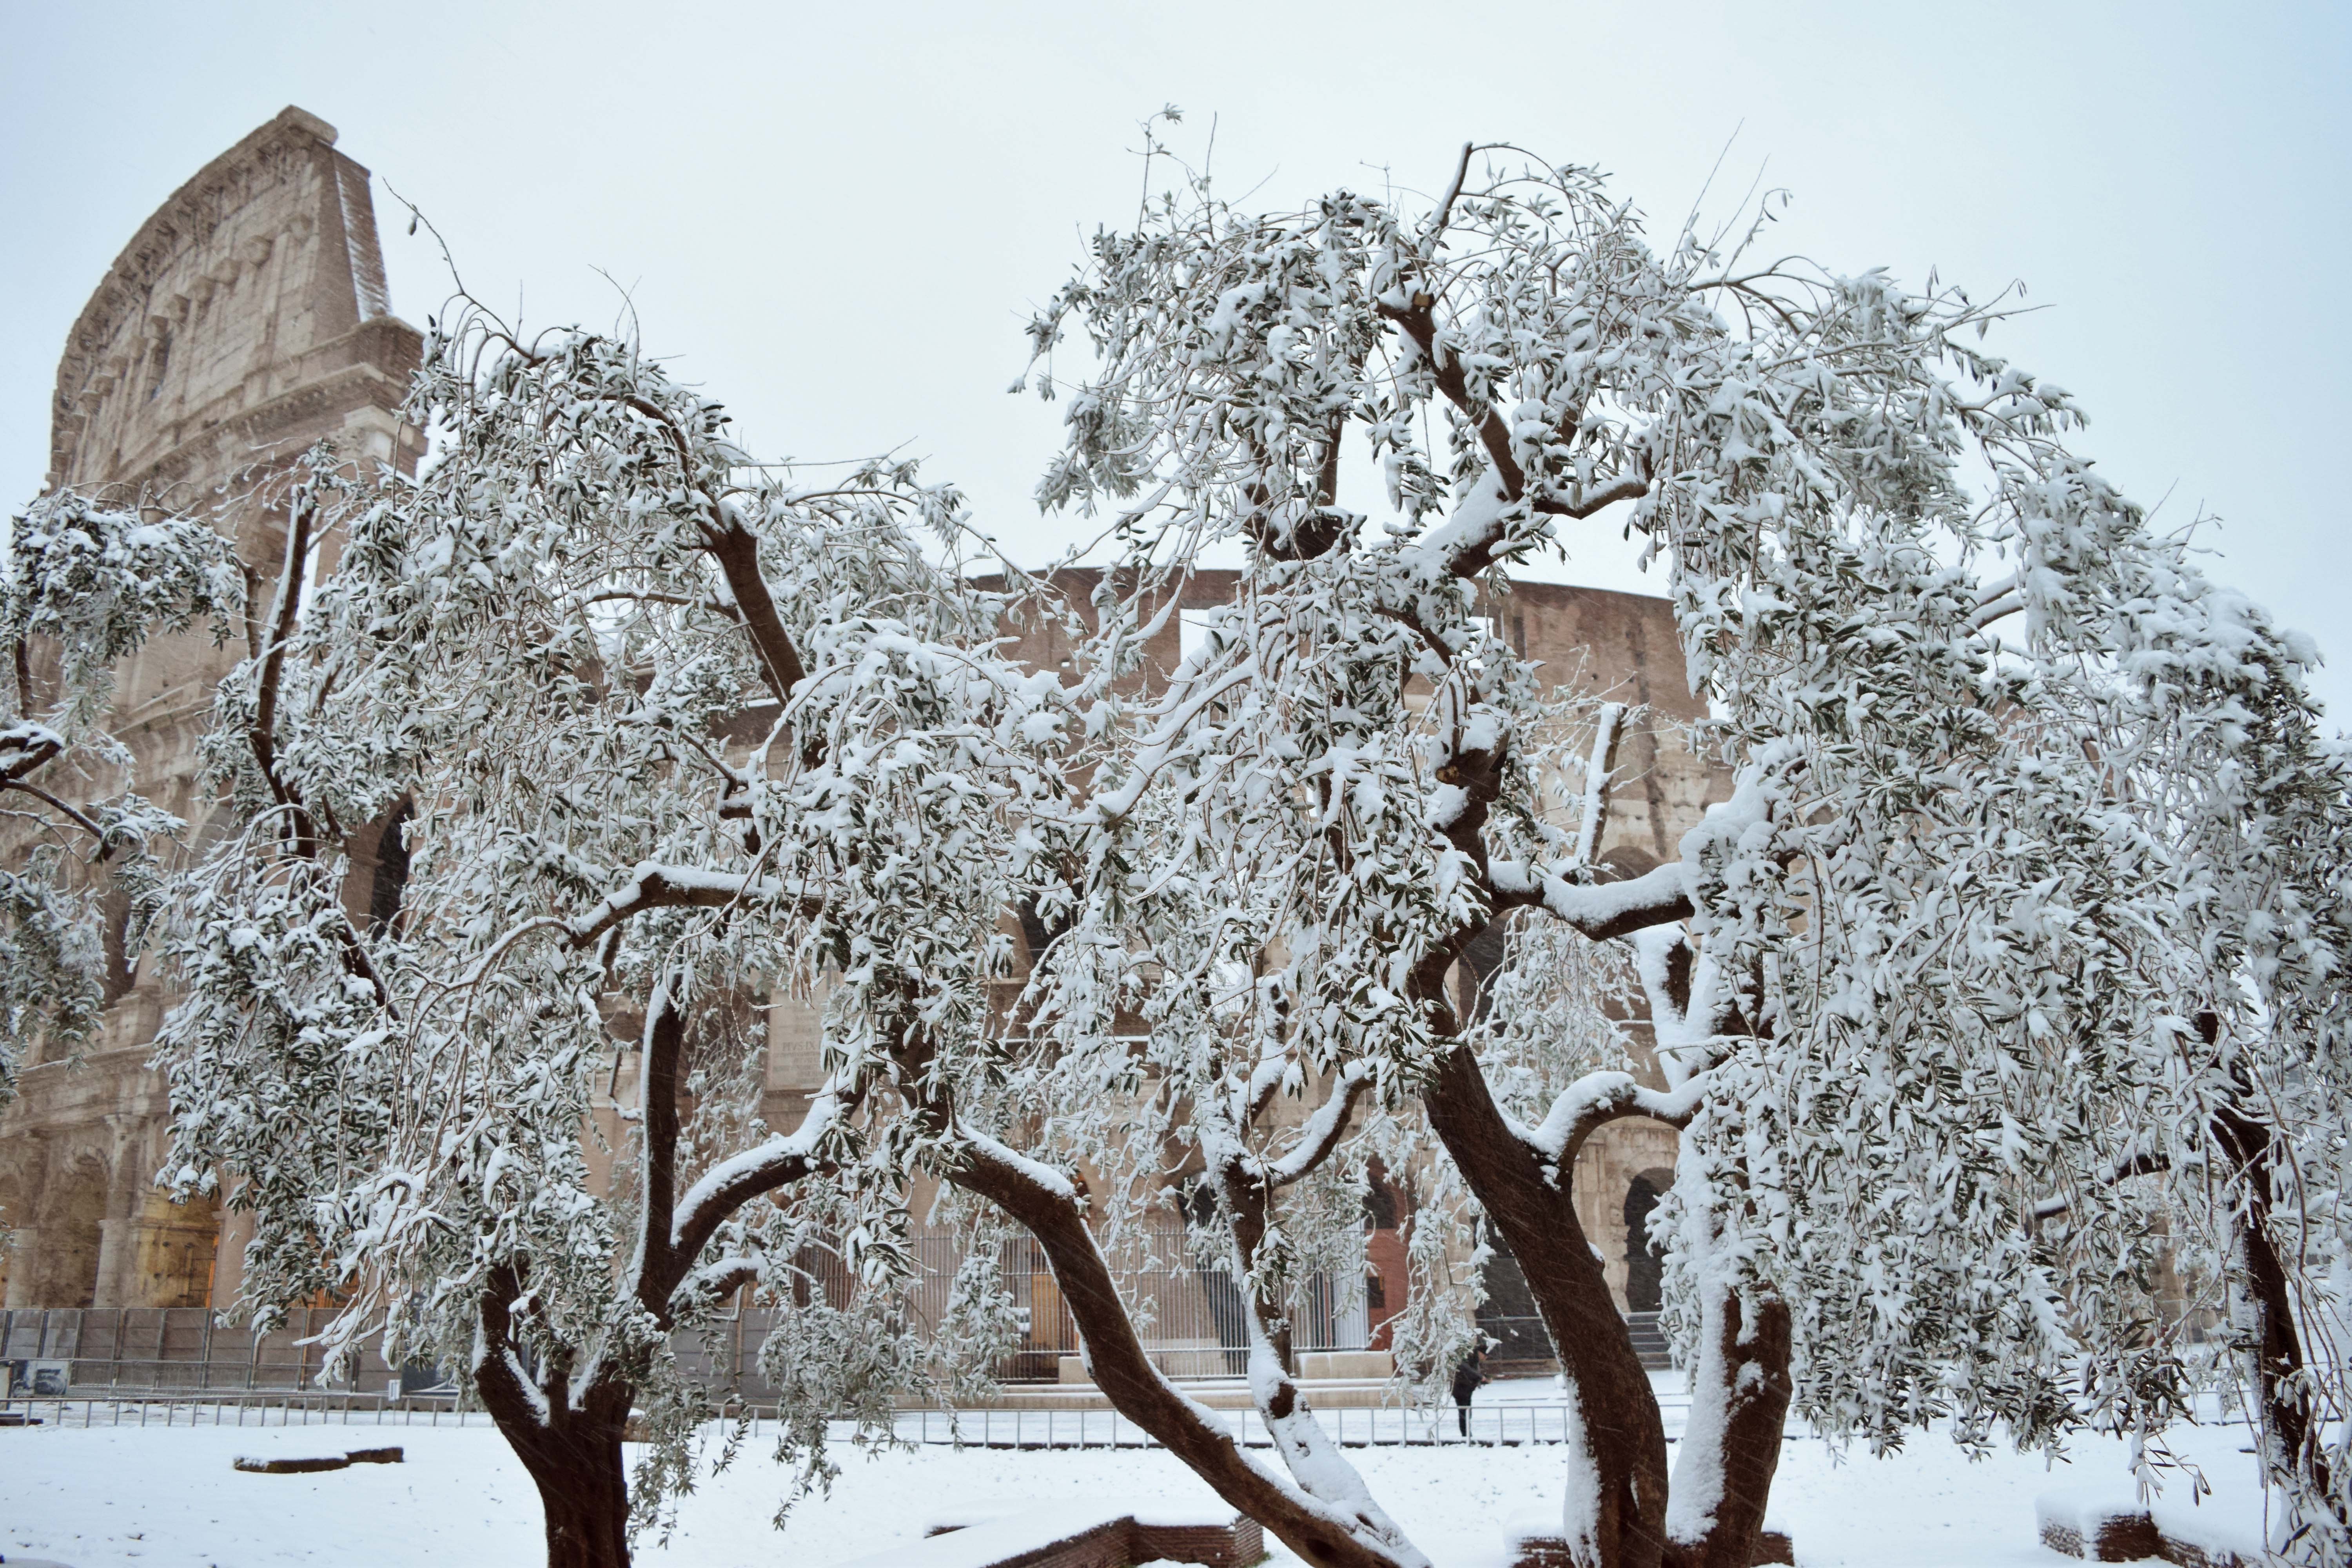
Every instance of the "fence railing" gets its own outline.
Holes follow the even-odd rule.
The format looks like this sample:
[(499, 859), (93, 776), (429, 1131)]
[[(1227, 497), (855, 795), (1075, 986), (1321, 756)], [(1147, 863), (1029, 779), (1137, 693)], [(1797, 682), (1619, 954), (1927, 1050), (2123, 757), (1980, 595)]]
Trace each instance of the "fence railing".
[[(486, 1426), (489, 1417), (446, 1401), (397, 1400), (355, 1393), (304, 1395), (261, 1393), (231, 1397), (110, 1396), (0, 1399), (0, 1425), (61, 1427), (259, 1427), (355, 1426), (411, 1428)], [(1571, 1407), (1562, 1403), (1473, 1405), (1465, 1421), (1457, 1406), (1433, 1409), (1337, 1407), (1316, 1413), (1328, 1436), (1343, 1447), (1460, 1445), (1500, 1447), (1559, 1444), (1570, 1431)], [(902, 1411), (894, 1420), (897, 1436), (908, 1444), (1014, 1449), (1143, 1448), (1158, 1447), (1155, 1438), (1110, 1410), (983, 1409)], [(1244, 1447), (1269, 1447), (1273, 1440), (1255, 1410), (1211, 1412)], [(779, 1419), (776, 1405), (747, 1403), (713, 1411), (714, 1421), (748, 1424), (753, 1439)], [(1670, 1401), (1664, 1413), (1669, 1438), (1679, 1436), (1688, 1405)], [(845, 1441), (853, 1428), (835, 1422), (835, 1435)]]
[[(315, 1340), (334, 1316), (328, 1309), (298, 1310), (281, 1331), (266, 1333), (220, 1325), (210, 1309), (0, 1309), (0, 1360), (66, 1367), (57, 1394), (95, 1389), (295, 1390), (317, 1387), (326, 1356)], [(1191, 1262), (1181, 1224), (1131, 1232), (1111, 1260), (1122, 1292), (1145, 1327), (1144, 1346), (1163, 1373), (1181, 1377), (1234, 1375), (1243, 1372), (1247, 1329), (1240, 1294), (1229, 1274)], [(1078, 1352), (1076, 1328), (1040, 1247), (1022, 1237), (1001, 1244), (999, 1271), (1025, 1325), (1021, 1343), (994, 1370), (1003, 1383), (1054, 1382), (1063, 1358)], [(745, 1308), (707, 1328), (677, 1334), (672, 1346), (683, 1371), (718, 1394), (759, 1402), (778, 1393), (758, 1368), (758, 1349), (783, 1309)], [(1363, 1294), (1319, 1274), (1304, 1280), (1291, 1308), (1294, 1348), (1301, 1352), (1362, 1349), (1367, 1340)], [(963, 1257), (960, 1237), (930, 1231), (916, 1237), (917, 1271), (904, 1300), (919, 1333), (937, 1326)], [(844, 1305), (856, 1287), (835, 1256), (814, 1249), (800, 1259), (805, 1297)], [(341, 1391), (377, 1392), (404, 1378), (369, 1342), (361, 1346), (351, 1375), (333, 1385)], [(408, 1368), (410, 1389), (430, 1381), (429, 1369)]]
[(452, 1399), (398, 1399), (353, 1394), (300, 1394), (279, 1392), (196, 1397), (163, 1393), (148, 1395), (124, 1394), (53, 1398), (37, 1396), (0, 1399), (0, 1426), (47, 1426), (67, 1428), (108, 1427), (189, 1427), (346, 1426), (436, 1427), (488, 1426), (493, 1423), (485, 1412), (462, 1408)]

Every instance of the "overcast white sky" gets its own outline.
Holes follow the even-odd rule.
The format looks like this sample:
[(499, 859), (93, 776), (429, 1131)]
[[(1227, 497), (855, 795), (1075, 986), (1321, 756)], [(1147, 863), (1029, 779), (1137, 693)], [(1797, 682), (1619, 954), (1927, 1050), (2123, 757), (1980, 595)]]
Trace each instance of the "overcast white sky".
[[(0, 4), (0, 289), (12, 328), (0, 343), (0, 499), (20, 503), (42, 481), (55, 363), (67, 330), (103, 271), (149, 212), (199, 166), (291, 101), (339, 126), (342, 149), (374, 171), (395, 310), (420, 322), (450, 288), (436, 249), (408, 237), (385, 184), (421, 204), (448, 238), (472, 290), (537, 322), (611, 323), (625, 284), (651, 348), (730, 407), (750, 444), (768, 455), (831, 459), (900, 445), (967, 489), (982, 519), (1024, 560), (1045, 560), (1066, 533), (1026, 499), (1055, 441), (1056, 408), (1003, 394), (1024, 362), (1023, 321), (1062, 279), (1092, 228), (1133, 216), (1139, 119), (1172, 100), (1200, 135), (1215, 115), (1218, 185), (1286, 205), (1332, 186), (1435, 188), (1463, 140), (1507, 140), (1612, 172), (1621, 192), (1670, 228), (1729, 146), (1713, 205), (1735, 199), (1757, 176), (1794, 193), (1783, 240), (1843, 270), (1883, 265), (1915, 283), (1931, 268), (1983, 293), (2021, 279), (2042, 310), (1994, 345), (2078, 394), (2095, 416), (2086, 446), (2130, 489), (2180, 522), (2211, 510), (2222, 574), (2314, 635), (2333, 661), (2318, 680), (2339, 726), (2352, 711), (2341, 484), (2352, 447), (2351, 342), (2336, 276), (2352, 220), (2352, 7), (2325, 0), (2292, 5), (1457, 5), (1226, 3), (697, 5)], [(1568, 580), (1656, 591), (1605, 538), (1578, 542)]]

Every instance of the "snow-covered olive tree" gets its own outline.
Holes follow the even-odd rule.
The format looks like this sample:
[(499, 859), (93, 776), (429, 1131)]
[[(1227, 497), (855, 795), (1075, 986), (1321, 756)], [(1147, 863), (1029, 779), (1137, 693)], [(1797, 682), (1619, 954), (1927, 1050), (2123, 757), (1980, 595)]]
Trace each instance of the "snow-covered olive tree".
[[(430, 339), (411, 415), (442, 439), (421, 478), (352, 484), (316, 459), (286, 504), (287, 566), (260, 651), (219, 688), (213, 759), (242, 814), (181, 892), (171, 946), (185, 996), (158, 1042), (177, 1111), (174, 1182), (211, 1187), (252, 1217), (242, 1304), (265, 1318), (323, 1292), (341, 1308), (326, 1338), (339, 1351), (379, 1335), (386, 1356), (457, 1367), (540, 1488), (551, 1565), (614, 1564), (687, 1478), (706, 1396), (676, 1369), (671, 1343), (749, 1289), (789, 1304), (813, 1249), (830, 1249), (861, 1284), (845, 1308), (815, 1292), (761, 1351), (788, 1401), (782, 1454), (822, 1479), (827, 1416), (884, 1417), (889, 1394), (926, 1376), (893, 1290), (908, 1273), (904, 1177), (920, 1148), (889, 1081), (908, 1052), (952, 1062), (982, 1028), (1004, 857), (992, 847), (997, 796), (1045, 740), (1039, 682), (991, 659), (1000, 607), (924, 558), (920, 525), (952, 526), (960, 502), (898, 466), (863, 467), (821, 487), (746, 465), (716, 406), (670, 383), (625, 342), (565, 333), (525, 345), (469, 307)], [(791, 1129), (761, 1124), (766, 1005), (806, 990), (820, 967), (832, 973), (827, 1083)], [(390, 819), (409, 867), (395, 911), (354, 912), (342, 897), (353, 833)], [(621, 1446), (634, 1409), (653, 1445), (630, 1484)], [(298, 585), (322, 547), (335, 567), (306, 597)]]
[(12, 1097), (19, 1065), (37, 1046), (61, 1057), (85, 1042), (99, 1025), (109, 993), (107, 923), (114, 924), (116, 970), (133, 964), (159, 903), (158, 848), (184, 825), (135, 793), (134, 757), (107, 730), (116, 663), (157, 633), (180, 630), (206, 616), (226, 635), (243, 606), (243, 580), (228, 542), (199, 520), (142, 513), (65, 490), (45, 494), (12, 520), (0, 574), (0, 841), (8, 847), (0, 869), (0, 1105)]
[[(1083, 1331), (1093, 1372), (1121, 1409), (1297, 1548), (1344, 1562), (1361, 1518), (1254, 1457), (1155, 1369), (1105, 1254), (1071, 1140), (1036, 1121), (1037, 1052), (992, 1006), (1013, 911), (1067, 919), (1069, 854), (1086, 852), (1087, 783), (1121, 765), (1145, 626), (1114, 615), (1101, 626), (1017, 574), (992, 593), (955, 568), (960, 501), (886, 465), (808, 486), (735, 448), (714, 405), (673, 384), (630, 343), (570, 333), (524, 344), (470, 310), (434, 337), (411, 411), (440, 441), (420, 478), (352, 484), (322, 454), (286, 500), (287, 562), (259, 653), (220, 687), (213, 759), (242, 819), (181, 888), (170, 949), (186, 994), (158, 1042), (178, 1116), (172, 1178), (252, 1215), (241, 1305), (265, 1318), (323, 1293), (341, 1306), (327, 1339), (458, 1367), (540, 1486), (552, 1564), (614, 1563), (686, 1478), (705, 1395), (673, 1366), (670, 1343), (742, 1288), (788, 1306), (809, 1248), (832, 1248), (864, 1281), (850, 1322), (818, 1296), (785, 1312), (761, 1359), (788, 1400), (782, 1454), (821, 1477), (827, 1416), (885, 1416), (887, 1396), (988, 1343), (1003, 1292), (979, 1269), (953, 1295), (968, 1320), (919, 1344), (895, 1308), (912, 1177), (927, 1170), (1040, 1240)], [(822, 989), (828, 1084), (789, 1132), (761, 1125), (759, 1002)], [(343, 896), (354, 833), (397, 822), (408, 871), (396, 910), (361, 915)], [(1013, 664), (998, 643), (1008, 616), (1052, 614), (1088, 651), (1071, 680)], [(631, 1483), (620, 1447), (633, 1407), (655, 1444)], [(303, 563), (326, 547), (337, 563), (306, 597)], [(619, 1134), (597, 1113), (615, 1089)]]
[[(2081, 415), (2064, 393), (1983, 352), (1997, 308), (1754, 254), (1759, 230), (1654, 245), (1593, 174), (1496, 150), (1420, 215), (1343, 191), (1292, 214), (1241, 213), (1194, 186), (1095, 253), (1034, 328), (1041, 359), (1082, 328), (1092, 361), (1064, 384), (1071, 439), (1040, 498), (1112, 514), (1136, 615), (1217, 545), (1248, 552), (1237, 602), (1135, 727), (1136, 746), (1074, 815), (1067, 929), (1041, 971), (1066, 1028), (1103, 1027), (1099, 994), (1171, 973), (1221, 986), (1234, 1105), (1251, 1104), (1255, 1061), (1348, 1091), (1409, 1091), (1528, 1279), (1580, 1414), (1562, 1525), (1580, 1563), (1750, 1562), (1790, 1400), (1826, 1431), (1884, 1445), (1943, 1417), (1961, 1440), (2050, 1444), (2085, 1424), (2151, 1435), (2179, 1412), (2198, 1315), (2154, 1299), (2167, 1226), (2196, 1307), (2200, 1215), (2226, 1236), (2206, 1276), (2226, 1286), (2298, 1552), (2345, 1560), (2344, 1463), (2321, 1434), (2344, 1410), (2328, 1270), (2342, 1255), (2346, 771), (2300, 688), (2310, 649), (2208, 581), (2068, 444)], [(1657, 870), (1615, 880), (1591, 856), (1607, 796), (1603, 744), (1582, 802), (1547, 809), (1533, 672), (1476, 618), (1478, 585), (1576, 538), (1579, 524), (1636, 530), (1663, 570), (1734, 791)], [(1466, 1015), (1450, 978), (1475, 942), (1507, 918), (1638, 948), (1663, 1077), (1597, 1070), (1530, 1104), (1522, 1065)], [(1599, 1126), (1638, 1114), (1683, 1128), (1682, 1169), (1659, 1222), (1696, 1405), (1672, 1479), (1656, 1407), (1571, 1204), (1575, 1152)], [(1384, 530), (1343, 507), (1342, 484), (1370, 456), (1386, 478)], [(1362, 1509), (1352, 1561), (1419, 1561)], [(1518, 942), (1517, 964), (1556, 961), (1550, 939)], [(1288, 1167), (1226, 1159), (1260, 1187)], [(1299, 1473), (1339, 1500), (1354, 1478)]]

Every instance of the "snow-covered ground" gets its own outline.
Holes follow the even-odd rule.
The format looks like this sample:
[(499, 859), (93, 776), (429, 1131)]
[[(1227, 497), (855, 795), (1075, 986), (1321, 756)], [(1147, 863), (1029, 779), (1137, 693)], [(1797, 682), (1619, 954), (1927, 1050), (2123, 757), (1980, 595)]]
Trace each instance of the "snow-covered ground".
[[(531, 1564), (543, 1552), (536, 1494), (496, 1433), (483, 1429), (316, 1426), (265, 1429), (0, 1429), (0, 1555), (51, 1559), (82, 1568), (366, 1563), (372, 1568), (444, 1568), (453, 1563)], [(933, 1510), (981, 1500), (1130, 1497), (1174, 1501), (1208, 1494), (1178, 1463), (1159, 1451), (992, 1451), (936, 1448), (848, 1458), (831, 1497), (804, 1502), (781, 1537), (769, 1526), (782, 1482), (762, 1454), (709, 1479), (683, 1502), (673, 1539), (642, 1543), (639, 1562), (687, 1568), (820, 1568), (917, 1538)], [(1971, 1465), (1938, 1437), (1889, 1459), (1836, 1458), (1816, 1439), (1790, 1442), (1775, 1491), (1775, 1524), (1792, 1531), (1801, 1563), (1823, 1568), (1972, 1568), (2064, 1563), (2035, 1542), (2033, 1496), (2057, 1486), (2129, 1487), (2120, 1444), (2085, 1440), (2053, 1475), (2037, 1459), (2002, 1454)], [(1443, 1568), (1495, 1568), (1505, 1525), (1556, 1509), (1560, 1477), (1558, 1449), (1378, 1447), (1350, 1451), (1378, 1497)], [(233, 1458), (318, 1455), (394, 1440), (406, 1448), (406, 1463), (308, 1475), (258, 1475), (232, 1470)], [(2243, 1510), (2251, 1478), (2242, 1426), (2184, 1432), (2179, 1444)]]

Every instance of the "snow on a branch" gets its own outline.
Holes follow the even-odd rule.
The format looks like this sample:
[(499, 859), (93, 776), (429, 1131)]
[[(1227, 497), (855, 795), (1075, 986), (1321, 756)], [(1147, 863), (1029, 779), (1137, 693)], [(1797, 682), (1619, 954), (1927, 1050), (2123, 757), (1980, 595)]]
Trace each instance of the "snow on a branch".
[(1671, 861), (1636, 878), (1595, 884), (1572, 881), (1559, 870), (1529, 868), (1518, 861), (1498, 860), (1490, 863), (1487, 872), (1497, 892), (1508, 895), (1533, 895), (1547, 911), (1597, 941), (1687, 918), (1694, 910), (1685, 867)]
[(1554, 1163), (1571, 1159), (1577, 1143), (1608, 1120), (1628, 1115), (1644, 1116), (1679, 1127), (1687, 1122), (1704, 1100), (1707, 1086), (1703, 1076), (1690, 1079), (1674, 1089), (1662, 1092), (1642, 1086), (1629, 1073), (1604, 1070), (1586, 1075), (1558, 1095), (1540, 1125), (1519, 1131), (1523, 1141)]
[(722, 909), (741, 903), (779, 903), (808, 898), (804, 892), (775, 878), (714, 871), (690, 867), (647, 862), (634, 867), (630, 879), (610, 890), (600, 901), (566, 921), (566, 929), (574, 944), (589, 943), (618, 923), (636, 914), (652, 910), (680, 907)]
[(691, 1236), (709, 1233), (713, 1212), (723, 1199), (739, 1191), (773, 1187), (782, 1174), (806, 1170), (829, 1137), (835, 1135), (843, 1109), (843, 1091), (831, 1082), (813, 1099), (798, 1128), (789, 1134), (779, 1134), (714, 1164), (677, 1200), (672, 1228), (672, 1247), (684, 1247)]

